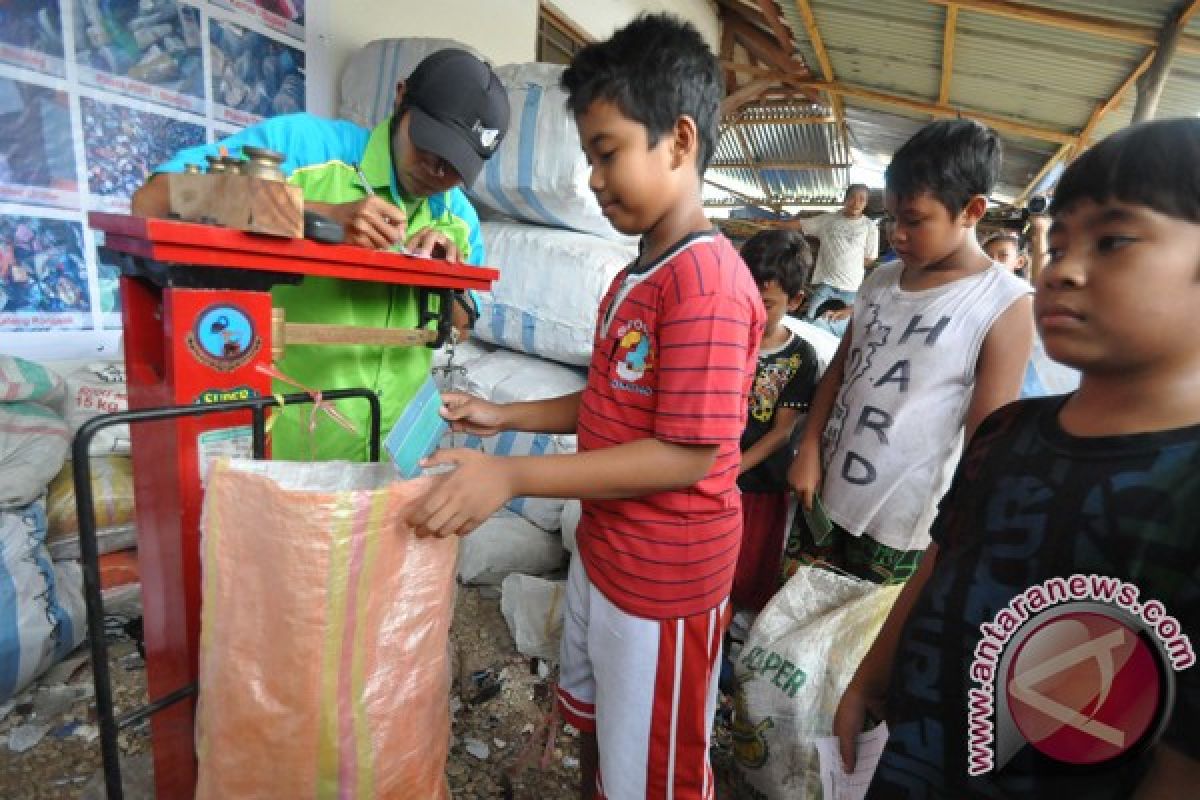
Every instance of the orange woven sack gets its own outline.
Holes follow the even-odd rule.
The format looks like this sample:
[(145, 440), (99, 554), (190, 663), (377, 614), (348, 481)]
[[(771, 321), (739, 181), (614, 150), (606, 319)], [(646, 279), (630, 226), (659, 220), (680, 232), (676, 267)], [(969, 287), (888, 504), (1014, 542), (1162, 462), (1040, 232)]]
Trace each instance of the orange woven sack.
[(221, 461), (209, 473), (202, 523), (203, 585), (197, 735), (199, 800), (274, 800), (278, 798), (348, 800), (443, 800), (449, 797), (444, 775), (449, 739), (447, 640), (454, 595), (457, 539), (418, 539), (400, 522), (407, 505), (425, 489), (424, 480), (399, 481), (391, 465), (249, 461)]

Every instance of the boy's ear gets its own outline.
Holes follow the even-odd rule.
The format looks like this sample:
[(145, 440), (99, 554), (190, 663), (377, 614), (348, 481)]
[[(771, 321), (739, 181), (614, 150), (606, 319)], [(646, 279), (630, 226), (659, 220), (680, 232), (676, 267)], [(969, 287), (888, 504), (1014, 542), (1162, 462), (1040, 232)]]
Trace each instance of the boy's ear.
[(983, 195), (973, 195), (968, 201), (960, 215), (964, 227), (973, 227), (982, 219), (986, 212), (987, 208), (987, 198)]
[(807, 293), (802, 290), (791, 296), (788, 299), (786, 308), (788, 312), (794, 312), (799, 309), (806, 297)]
[(406, 89), (406, 81), (398, 81), (396, 85), (396, 90), (394, 108), (398, 110), (400, 108)]
[(686, 163), (694, 163), (698, 150), (699, 138), (698, 129), (694, 119), (689, 115), (681, 115), (676, 121), (673, 129), (672, 156), (671, 164), (673, 169), (678, 169)]

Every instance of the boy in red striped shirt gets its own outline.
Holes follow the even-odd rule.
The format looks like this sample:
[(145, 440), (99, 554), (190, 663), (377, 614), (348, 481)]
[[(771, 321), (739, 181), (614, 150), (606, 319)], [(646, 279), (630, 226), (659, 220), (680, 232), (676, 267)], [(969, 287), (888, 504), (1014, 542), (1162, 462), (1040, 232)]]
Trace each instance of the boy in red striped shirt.
[(582, 49), (561, 78), (592, 170), (590, 184), (607, 218), (622, 232), (642, 235), (640, 257), (615, 278), (600, 306), (587, 387), (580, 393), (551, 400), (498, 405), (462, 394), (446, 393), (444, 413), (455, 429), (486, 436), (505, 429), (578, 433), (578, 454), (507, 458), (460, 450), (438, 453), (426, 465), (454, 464), (454, 471), (438, 477), (409, 519), (420, 533), (466, 535), (513, 496), (582, 497), (583, 514), (568, 583), (559, 698), (565, 718), (582, 731), (583, 798), (705, 800), (716, 796), (707, 752), (715, 699), (718, 657), (742, 530), (740, 500), (736, 485), (748, 395), (766, 317), (757, 288), (736, 250), (707, 221), (700, 200), (701, 176), (715, 148), (722, 86), (719, 64), (695, 28), (668, 15), (641, 16), (607, 40)]

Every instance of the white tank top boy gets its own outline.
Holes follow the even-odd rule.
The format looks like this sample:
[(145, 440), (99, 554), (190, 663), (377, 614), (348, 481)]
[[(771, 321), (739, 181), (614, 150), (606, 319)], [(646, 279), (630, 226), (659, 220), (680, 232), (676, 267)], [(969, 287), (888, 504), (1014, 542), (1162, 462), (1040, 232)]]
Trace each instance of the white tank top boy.
[(929, 542), (929, 529), (953, 472), (961, 446), (965, 416), (974, 389), (976, 364), (983, 340), (1000, 314), (1016, 300), (1032, 291), (1030, 285), (999, 265), (939, 287), (911, 292), (898, 287), (904, 264), (898, 261), (879, 266), (863, 283), (856, 300), (843, 379), (822, 440), (824, 475), (821, 496), (831, 519), (855, 536), (865, 532), (884, 545), (901, 550), (923, 549)]

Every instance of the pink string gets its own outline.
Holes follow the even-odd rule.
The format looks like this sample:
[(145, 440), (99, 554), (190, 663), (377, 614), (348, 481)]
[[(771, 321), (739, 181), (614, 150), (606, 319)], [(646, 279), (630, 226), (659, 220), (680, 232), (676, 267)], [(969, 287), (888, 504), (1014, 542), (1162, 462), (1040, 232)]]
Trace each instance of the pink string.
[(315, 433), (318, 412), (322, 412), (329, 416), (334, 422), (353, 435), (360, 435), (357, 427), (331, 404), (323, 400), (321, 391), (306, 386), (284, 374), (274, 365), (257, 364), (255, 369), (260, 373), (289, 385), (295, 387), (308, 394), (313, 400), (312, 408), (309, 418), (308, 430), (311, 437)]

